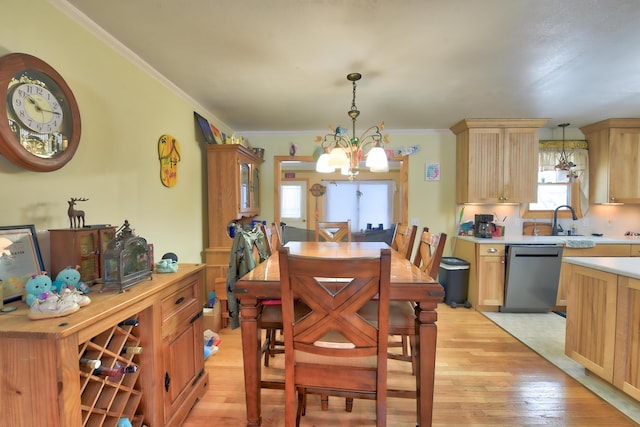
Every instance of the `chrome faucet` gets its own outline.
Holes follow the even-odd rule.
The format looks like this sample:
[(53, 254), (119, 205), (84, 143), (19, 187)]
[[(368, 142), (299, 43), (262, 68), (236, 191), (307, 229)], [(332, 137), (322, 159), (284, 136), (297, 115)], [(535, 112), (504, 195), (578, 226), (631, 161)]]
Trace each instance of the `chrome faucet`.
[(570, 210), (572, 214), (572, 218), (574, 221), (578, 219), (573, 208), (569, 205), (560, 205), (554, 210), (552, 228), (552, 235), (558, 235), (558, 228), (557, 215), (558, 211), (562, 208), (566, 208)]

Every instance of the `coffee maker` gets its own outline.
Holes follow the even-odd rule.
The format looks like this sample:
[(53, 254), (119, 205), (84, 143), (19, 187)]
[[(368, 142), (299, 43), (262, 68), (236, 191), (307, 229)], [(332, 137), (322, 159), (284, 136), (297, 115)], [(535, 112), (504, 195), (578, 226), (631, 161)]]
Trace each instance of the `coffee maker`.
[(474, 232), (474, 236), (480, 238), (492, 238), (492, 223), (494, 218), (492, 214), (475, 214)]

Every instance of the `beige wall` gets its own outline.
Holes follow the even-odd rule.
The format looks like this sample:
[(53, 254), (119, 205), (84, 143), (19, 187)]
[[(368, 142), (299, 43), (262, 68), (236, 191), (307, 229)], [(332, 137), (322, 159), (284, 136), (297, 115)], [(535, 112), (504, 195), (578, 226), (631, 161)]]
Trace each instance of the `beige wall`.
[[(79, 105), (82, 122), (82, 135), (79, 147), (73, 159), (62, 170), (46, 173), (38, 173), (19, 168), (0, 156), (0, 225), (35, 224), (38, 230), (68, 227), (67, 200), (71, 197), (85, 197), (90, 199), (77, 205), (86, 212), (87, 224), (109, 223), (118, 226), (127, 218), (138, 233), (154, 244), (157, 257), (172, 250), (185, 262), (200, 262), (204, 239), (203, 220), (205, 205), (203, 201), (203, 156), (193, 118), (194, 103), (168, 87), (82, 28), (45, 0), (4, 0), (0, 6), (0, 55), (21, 51), (39, 57), (59, 71), (73, 91)], [(162, 133), (176, 136), (181, 145), (181, 159), (177, 186), (167, 189), (160, 182), (157, 142)]]
[[(154, 244), (157, 256), (172, 250), (185, 262), (200, 262), (202, 249), (206, 245), (205, 228), (206, 208), (203, 181), (206, 171), (199, 135), (193, 119), (193, 110), (197, 110), (225, 131), (230, 129), (191, 100), (152, 76), (101, 39), (86, 30), (46, 0), (5, 0), (0, 8), (0, 55), (15, 52), (24, 52), (40, 57), (59, 71), (72, 89), (79, 103), (82, 120), (82, 138), (75, 157), (62, 169), (47, 173), (36, 173), (19, 168), (0, 156), (0, 225), (35, 224), (38, 230), (68, 227), (67, 200), (71, 197), (90, 198), (78, 206), (86, 211), (87, 224), (109, 223), (118, 226), (127, 218), (139, 234)], [(410, 157), (409, 217), (421, 227), (427, 225), (436, 230), (453, 230), (453, 204), (455, 140), (450, 132), (390, 133), (393, 147), (420, 145), (420, 151)], [(266, 150), (262, 181), (263, 218), (271, 220), (273, 216), (273, 155), (288, 155), (290, 142), (294, 142), (300, 147), (298, 154), (312, 155), (315, 133), (246, 135), (254, 146), (263, 146)], [(181, 143), (178, 185), (169, 189), (160, 183), (157, 150), (158, 137), (166, 133), (175, 136)], [(426, 161), (441, 163), (442, 181), (427, 182), (423, 179)], [(17, 20), (17, 15), (30, 18)]]

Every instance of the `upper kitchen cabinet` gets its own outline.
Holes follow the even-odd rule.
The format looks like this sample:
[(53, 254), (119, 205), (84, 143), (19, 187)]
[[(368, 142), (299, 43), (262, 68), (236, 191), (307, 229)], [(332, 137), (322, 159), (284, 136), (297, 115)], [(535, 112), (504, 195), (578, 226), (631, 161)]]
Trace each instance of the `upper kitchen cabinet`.
[(536, 202), (537, 196), (538, 153), (539, 130), (549, 119), (464, 119), (449, 129), (456, 135), (456, 203), (483, 203), (487, 204)]
[(640, 203), (640, 119), (608, 119), (580, 128), (588, 141), (589, 151), (590, 203)]

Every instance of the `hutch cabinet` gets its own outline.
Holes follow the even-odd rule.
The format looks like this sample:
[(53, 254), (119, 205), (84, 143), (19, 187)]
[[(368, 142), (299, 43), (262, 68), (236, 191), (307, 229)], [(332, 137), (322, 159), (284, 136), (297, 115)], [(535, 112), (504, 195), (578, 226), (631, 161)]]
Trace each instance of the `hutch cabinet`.
[(608, 119), (580, 128), (588, 141), (589, 149), (589, 183), (590, 203), (640, 203), (640, 119)]
[(483, 203), (487, 204), (508, 203), (522, 203), (535, 202), (537, 197), (538, 154), (539, 130), (549, 119), (465, 119), (450, 128), (456, 136), (456, 203)]
[[(153, 280), (139, 283), (123, 291), (91, 292), (92, 302), (73, 314), (60, 318), (32, 321), (27, 318), (28, 308), (25, 303), (17, 310), (4, 316), (0, 325), (0, 362), (4, 368), (3, 380), (0, 384), (2, 407), (1, 427), (24, 425), (35, 426), (43, 425), (64, 427), (99, 426), (116, 427), (120, 418), (128, 418), (134, 427), (147, 426), (176, 427), (182, 425), (191, 408), (204, 394), (208, 386), (208, 373), (204, 371), (202, 303), (203, 265), (180, 264), (178, 273), (155, 274)], [(102, 368), (138, 367), (120, 376), (104, 376), (85, 363), (84, 359), (99, 360)], [(128, 347), (142, 347), (142, 352), (128, 352)]]
[(59, 272), (65, 268), (79, 266), (82, 281), (88, 284), (94, 284), (102, 277), (103, 265), (103, 253), (115, 235), (115, 227), (110, 226), (94, 227), (59, 229), (50, 229), (50, 251), (51, 269), (50, 276), (53, 280)]
[[(260, 168), (263, 160), (251, 150), (239, 144), (206, 144), (207, 163), (208, 246), (205, 250), (206, 276), (206, 292), (215, 291), (215, 283), (216, 279), (226, 278), (230, 254), (230, 250), (233, 240), (228, 233), (228, 225), (232, 222), (245, 222), (260, 214)], [(219, 295), (220, 299), (225, 296)]]

